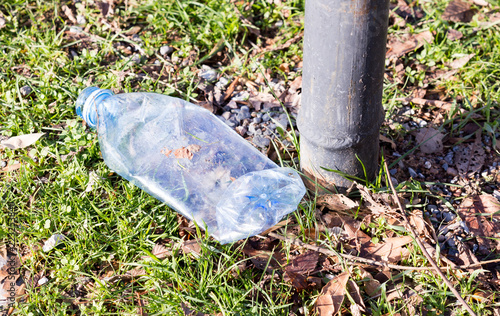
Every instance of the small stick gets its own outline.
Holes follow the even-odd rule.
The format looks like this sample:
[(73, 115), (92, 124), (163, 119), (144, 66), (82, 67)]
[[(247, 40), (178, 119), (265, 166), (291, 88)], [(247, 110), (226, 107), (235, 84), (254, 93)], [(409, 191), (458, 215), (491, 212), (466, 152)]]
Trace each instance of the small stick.
[[(445, 283), (466, 310), (473, 316), (477, 316), (476, 314), (462, 297), (460, 293), (454, 288), (453, 284), (449, 281), (433, 259), (427, 251), (410, 222), (403, 207), (395, 189), (393, 185), (391, 177), (387, 177), (389, 185), (397, 203), (399, 208), (413, 235), (418, 245), (421, 249), (423, 254), (428, 260), (434, 269), (441, 277)], [(389, 174), (389, 170), (386, 162), (384, 162), (384, 165), (386, 173)]]

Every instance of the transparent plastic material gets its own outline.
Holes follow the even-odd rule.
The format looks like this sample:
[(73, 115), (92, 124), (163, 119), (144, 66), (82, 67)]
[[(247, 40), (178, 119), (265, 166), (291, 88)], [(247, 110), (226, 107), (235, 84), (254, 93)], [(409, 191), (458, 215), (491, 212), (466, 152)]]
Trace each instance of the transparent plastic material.
[(195, 222), (223, 244), (258, 234), (273, 226), (285, 215), (295, 210), (305, 193), (305, 187), (300, 177), (293, 169), (279, 167), (211, 113), (200, 107), (180, 99), (153, 93), (131, 93), (114, 95), (110, 90), (89, 87), (82, 91), (76, 102), (76, 111), (91, 127), (97, 129), (102, 154), (105, 162), (111, 169), (137, 186)]

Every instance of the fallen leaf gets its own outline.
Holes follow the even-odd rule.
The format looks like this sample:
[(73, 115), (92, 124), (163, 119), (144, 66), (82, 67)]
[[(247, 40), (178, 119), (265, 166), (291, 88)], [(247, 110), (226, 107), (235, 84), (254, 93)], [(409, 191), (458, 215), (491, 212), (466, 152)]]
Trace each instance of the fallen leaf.
[(315, 304), (316, 310), (319, 316), (332, 316), (339, 312), (341, 306), (343, 302), (346, 289), (346, 285), (350, 275), (348, 271), (346, 271), (336, 276), (325, 285), (322, 290), (320, 295), (317, 300)]
[(413, 238), (410, 236), (402, 236), (400, 237), (387, 238), (383, 240), (385, 241), (375, 244), (365, 244), (362, 248), (361, 256), (365, 258), (372, 259), (379, 261), (391, 263), (395, 263), (400, 261), (404, 258), (408, 257), (410, 253), (408, 249), (402, 248), (413, 241)]
[(354, 209), (359, 207), (358, 203), (353, 201), (349, 198), (342, 194), (327, 194), (317, 197), (317, 205), (322, 206), (326, 206), (331, 210), (335, 210), (340, 211)]
[[(132, 27), (123, 34), (125, 34), (130, 36), (131, 35), (137, 34), (141, 29), (139, 26), (134, 26)], [(104, 16), (106, 16), (107, 12), (106, 14), (103, 13)]]
[(164, 246), (160, 244), (155, 244), (152, 250), (152, 254), (158, 258), (158, 259), (162, 259), (168, 257), (172, 255), (170, 250)]
[(482, 130), (478, 129), (474, 143), (470, 144), (463, 144), (459, 146), (457, 151), (455, 155), (455, 165), (458, 171), (461, 176), (466, 176), (470, 172), (479, 172), (484, 164), (485, 158), (485, 152), (482, 146), (481, 135)]
[(371, 274), (359, 266), (358, 268), (364, 284), (364, 289), (366, 293), (367, 294), (371, 297), (377, 296), (381, 292), (380, 285), (381, 285), (379, 281), (375, 279), (374, 278)]
[(306, 289), (308, 287), (307, 276), (310, 273), (315, 270), (319, 259), (319, 253), (314, 251), (310, 251), (300, 255), (293, 259), (292, 263), (285, 268), (285, 274), (284, 281), (291, 281), (293, 286), (299, 291)]
[(44, 135), (44, 133), (36, 133), (32, 134), (29, 134), (12, 137), (6, 140), (1, 141), (0, 144), (0, 148), (4, 148), (15, 149), (24, 148), (36, 142), (40, 137)]
[(390, 47), (386, 54), (386, 58), (395, 57), (399, 57), (418, 48), (422, 46), (426, 43), (433, 43), (434, 37), (430, 31), (425, 31), (420, 33), (411, 35), (409, 39), (404, 42), (396, 42), (389, 45)]
[(22, 164), (20, 163), (15, 163), (13, 164), (12, 164), (0, 169), (1, 172), (7, 172), (14, 171), (21, 168)]
[(354, 309), (356, 310), (354, 311), (365, 311), (365, 305), (359, 288), (356, 282), (352, 280), (349, 280), (347, 284), (348, 286), (349, 293), (352, 299), (353, 299), (355, 303), (350, 306), (357, 305), (358, 307)]
[(282, 254), (279, 252), (259, 250), (254, 249), (249, 243), (246, 243), (242, 250), (243, 253), (250, 257), (250, 259), (256, 268), (270, 272), (281, 267), (286, 261)]
[(397, 148), (396, 143), (394, 141), (387, 137), (381, 134), (379, 136), (379, 140), (385, 142), (389, 143), (391, 144), (391, 148), (394, 150), (398, 149)]
[(478, 11), (474, 9), (470, 9), (471, 5), (470, 3), (459, 0), (454, 0), (449, 3), (444, 12), (441, 18), (446, 21), (461, 22), (470, 22), (475, 14)]
[(419, 148), (421, 152), (425, 154), (440, 153), (443, 149), (443, 145), (442, 141), (444, 137), (442, 133), (437, 130), (433, 128), (421, 128), (415, 136), (416, 138), (416, 142), (421, 146)]
[(473, 3), (479, 6), (489, 6), (489, 3), (487, 1), (483, 0), (473, 0)]
[(469, 60), (476, 55), (473, 53), (468, 55), (467, 55), (457, 59), (447, 64), (447, 65), (453, 69), (459, 69), (466, 65)]
[(193, 240), (183, 241), (182, 248), (182, 252), (183, 250), (184, 254), (188, 254), (192, 253), (193, 255), (198, 256), (201, 254), (201, 250), (200, 241), (196, 239)]
[[(500, 203), (494, 196), (485, 194), (484, 195), (470, 196), (464, 199), (457, 210), (459, 214), (464, 220), (471, 233), (476, 237), (479, 247), (479, 251), (482, 255), (490, 252), (493, 247), (493, 240), (500, 238), (500, 224), (498, 221), (500, 218)], [(500, 249), (500, 243), (495, 242), (495, 248)]]
[(447, 38), (453, 41), (457, 40), (463, 37), (463, 35), (460, 31), (453, 29), (448, 29), (447, 32)]
[(396, 98), (395, 100), (397, 101), (410, 102), (417, 105), (428, 106), (434, 106), (445, 110), (450, 111), (452, 107), (452, 102), (436, 100), (432, 100), (419, 98), (408, 97), (410, 98)]

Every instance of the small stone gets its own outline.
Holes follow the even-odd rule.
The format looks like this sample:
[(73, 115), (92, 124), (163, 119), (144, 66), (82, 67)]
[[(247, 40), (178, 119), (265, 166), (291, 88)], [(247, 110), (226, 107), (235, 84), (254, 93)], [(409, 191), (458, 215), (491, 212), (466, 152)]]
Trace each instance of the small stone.
[(448, 153), (444, 158), (444, 159), (448, 165), (453, 165), (454, 152), (452, 151)]
[(397, 173), (398, 169), (394, 168), (395, 169), (391, 169), (390, 172), (391, 175), (395, 175)]
[(263, 122), (267, 122), (271, 120), (271, 115), (270, 117), (269, 113), (265, 113), (262, 117)]
[(2, 160), (1, 162), (0, 160), (0, 168), (3, 168), (7, 166), (7, 162)]
[(134, 54), (131, 58), (132, 61), (137, 64), (140, 64), (142, 59), (140, 55), (138, 54)]
[(242, 136), (246, 136), (245, 135), (247, 131), (247, 128), (243, 126), (238, 126), (235, 128), (238, 133)]
[(237, 125), (237, 121), (236, 123), (233, 119), (228, 119), (230, 120), (225, 120), (224, 123), (230, 127), (235, 127)]
[(48, 282), (48, 278), (46, 277), (42, 277), (44, 278), (39, 279), (37, 283), (38, 283), (39, 286), (41, 286), (47, 283)]
[(416, 178), (418, 175), (415, 170), (409, 167), (408, 170), (410, 174), (410, 175), (412, 178)]
[(446, 170), (446, 173), (452, 176), (456, 176), (458, 175), (458, 171), (454, 168), (450, 167)]
[(399, 184), (398, 180), (394, 177), (391, 176), (391, 181), (392, 181), (394, 186), (397, 186)]
[(456, 243), (454, 239), (455, 238), (451, 238), (449, 239), (448, 239), (447, 243), (450, 248), (454, 248), (456, 247)]
[(227, 78), (223, 77), (222, 76), (216, 84), (216, 86), (220, 88), (221, 90), (225, 89), (228, 85), (229, 84), (229, 80)]
[(248, 134), (252, 135), (257, 134), (259, 130), (261, 134), (262, 133), (260, 129), (258, 124), (254, 123), (250, 123), (252, 124), (249, 124), (248, 129)]
[(132, 40), (139, 43), (142, 42), (142, 38), (137, 34), (133, 34), (135, 35), (132, 35)]
[(492, 195), (500, 201), (500, 191), (496, 190), (494, 190)]
[(160, 54), (163, 55), (169, 55), (173, 52), (173, 48), (170, 46), (167, 45), (160, 47)]
[(238, 101), (247, 101), (249, 97), (249, 93), (246, 91), (241, 91), (234, 95), (235, 96), (231, 99), (237, 102)]
[(218, 74), (215, 70), (205, 65), (204, 65), (200, 71), (199, 73), (199, 77), (209, 82), (214, 82), (217, 80)]
[(447, 171), (449, 167), (450, 166), (446, 163), (445, 162), (442, 166), (445, 171)]
[(481, 176), (485, 178), (486, 177), (488, 176), (489, 172), (489, 170), (484, 170), (481, 174)]
[(257, 147), (264, 148), (268, 148), (266, 147), (270, 144), (270, 140), (269, 139), (259, 135), (255, 135), (252, 140), (253, 144), (257, 146)]
[(450, 212), (443, 212), (442, 215), (444, 221), (449, 222), (453, 221), (456, 217), (456, 215)]
[(272, 123), (268, 125), (268, 128), (272, 130), (276, 129), (277, 125), (273, 123)]
[(255, 123), (257, 123), (257, 124), (262, 122), (262, 119), (258, 117), (254, 117), (252, 121)]
[(251, 117), (250, 114), (250, 108), (247, 106), (245, 105), (241, 107), (236, 118), (239, 121), (241, 121), (245, 119), (249, 119)]
[(442, 243), (443, 242), (445, 241), (445, 236), (441, 235), (439, 235), (438, 238), (438, 242)]
[(423, 127), (427, 126), (428, 123), (424, 120), (421, 120), (419, 123), (419, 127), (423, 128)]
[(424, 164), (424, 166), (426, 169), (430, 169), (432, 167), (432, 163), (430, 161), (426, 161)]
[(250, 120), (248, 119), (244, 119), (242, 122), (242, 126), (248, 126), (250, 124)]
[(231, 112), (227, 111), (228, 112), (224, 112), (222, 115), (222, 116), (225, 120), (229, 120), (231, 116)]
[(439, 211), (439, 210), (437, 206), (435, 205), (430, 204), (428, 205), (427, 206), (427, 210), (431, 212), (432, 213), (440, 212)]
[(20, 92), (23, 97), (25, 97), (31, 94), (32, 90), (31, 87), (26, 85), (27, 86), (24, 86), (20, 88)]
[(77, 15), (76, 18), (77, 24), (80, 25), (85, 25), (87, 22), (84, 16), (82, 15)]

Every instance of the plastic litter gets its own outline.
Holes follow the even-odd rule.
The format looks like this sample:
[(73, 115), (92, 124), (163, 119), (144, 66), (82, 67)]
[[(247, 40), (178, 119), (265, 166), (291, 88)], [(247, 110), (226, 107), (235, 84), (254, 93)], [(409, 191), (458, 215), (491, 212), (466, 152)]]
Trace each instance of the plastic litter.
[(299, 175), (292, 169), (278, 166), (207, 110), (180, 99), (153, 93), (130, 93), (114, 95), (110, 90), (88, 87), (81, 92), (76, 103), (77, 114), (83, 118), (90, 127), (97, 129), (102, 155), (106, 164), (117, 173), (159, 200), (164, 202), (181, 214), (194, 221), (222, 243), (232, 242), (258, 234), (273, 226), (285, 215), (295, 210), (305, 193), (305, 187)]

